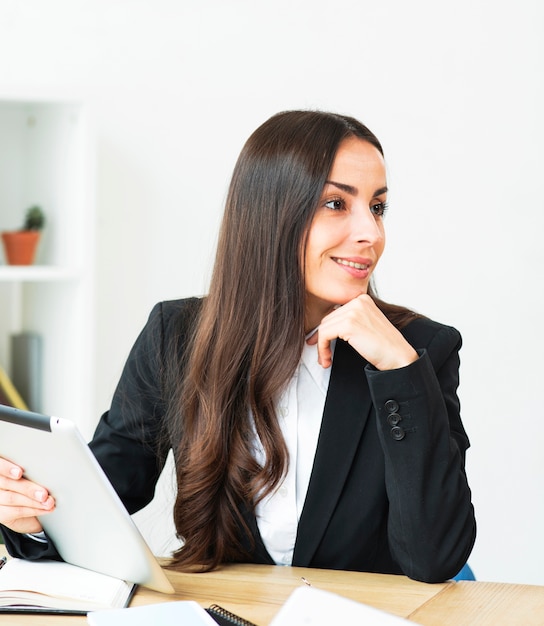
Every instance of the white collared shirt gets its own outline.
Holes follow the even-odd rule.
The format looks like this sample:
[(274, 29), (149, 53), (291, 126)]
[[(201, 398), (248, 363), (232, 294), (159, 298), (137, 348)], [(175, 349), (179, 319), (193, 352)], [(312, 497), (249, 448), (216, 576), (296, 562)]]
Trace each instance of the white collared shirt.
[[(266, 548), (277, 565), (291, 565), (297, 532), (298, 524), (304, 503), (312, 470), (330, 376), (331, 368), (324, 369), (317, 362), (317, 345), (309, 345), (305, 342), (300, 363), (293, 377), (284, 392), (276, 403), (276, 410), (279, 422), (289, 452), (289, 466), (287, 474), (277, 489), (258, 504), (256, 510), (258, 527)], [(256, 437), (256, 458), (262, 464), (265, 460), (263, 448)]]

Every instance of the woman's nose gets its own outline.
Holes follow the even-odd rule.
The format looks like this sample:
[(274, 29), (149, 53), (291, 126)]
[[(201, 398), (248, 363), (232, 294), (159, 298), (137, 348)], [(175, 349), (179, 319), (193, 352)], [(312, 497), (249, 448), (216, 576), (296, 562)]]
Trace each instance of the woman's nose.
[(373, 244), (383, 239), (383, 230), (379, 222), (379, 218), (376, 217), (368, 207), (363, 207), (353, 213), (353, 228), (352, 232), (355, 240), (358, 242), (367, 242)]

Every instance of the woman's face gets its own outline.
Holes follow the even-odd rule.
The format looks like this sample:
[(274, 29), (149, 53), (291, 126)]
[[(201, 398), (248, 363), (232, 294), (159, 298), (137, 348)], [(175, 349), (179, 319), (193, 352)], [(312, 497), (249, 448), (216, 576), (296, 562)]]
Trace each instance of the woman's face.
[(384, 159), (379, 151), (370, 143), (352, 136), (340, 144), (309, 231), (305, 256), (306, 310), (306, 329), (310, 330), (319, 324), (322, 318), (336, 306), (344, 304), (367, 291), (370, 278), (383, 251), (385, 243), (383, 217), (386, 207), (387, 186)]

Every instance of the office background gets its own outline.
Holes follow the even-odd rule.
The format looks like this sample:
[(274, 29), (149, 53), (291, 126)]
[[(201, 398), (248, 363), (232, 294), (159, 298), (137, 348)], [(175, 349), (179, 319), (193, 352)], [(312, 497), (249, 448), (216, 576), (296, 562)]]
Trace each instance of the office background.
[[(470, 562), (479, 579), (544, 584), (544, 470), (543, 332), (542, 266), (544, 103), (544, 5), (538, 0), (459, 0), (454, 4), (425, 0), (335, 0), (251, 0), (0, 0), (0, 94), (23, 98), (69, 98), (86, 102), (91, 112), (94, 143), (93, 192), (94, 228), (88, 232), (93, 242), (94, 297), (92, 315), (93, 415), (106, 409), (128, 351), (155, 301), (205, 293), (227, 184), (237, 154), (250, 132), (271, 114), (287, 108), (319, 108), (348, 113), (362, 119), (382, 140), (388, 164), (391, 208), (386, 221), (388, 244), (376, 276), (380, 294), (458, 328), (464, 337), (460, 391), (463, 419), (472, 442), (467, 465), (480, 532)], [(140, 522), (159, 544), (165, 505), (159, 502)]]

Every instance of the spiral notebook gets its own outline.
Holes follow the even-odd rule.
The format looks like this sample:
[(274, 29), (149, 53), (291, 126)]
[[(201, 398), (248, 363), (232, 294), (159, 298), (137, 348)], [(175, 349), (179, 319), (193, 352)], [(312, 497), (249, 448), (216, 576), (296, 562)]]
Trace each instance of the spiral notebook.
[(222, 626), (257, 626), (253, 623), (228, 611), (222, 607), (216, 604), (215, 604), (204, 610), (211, 615), (216, 622)]

